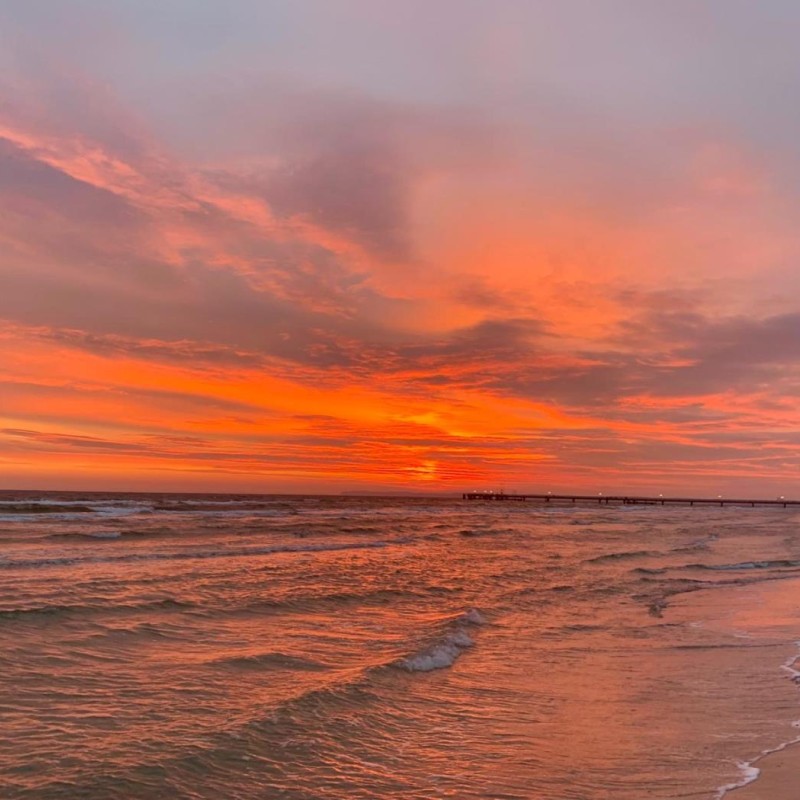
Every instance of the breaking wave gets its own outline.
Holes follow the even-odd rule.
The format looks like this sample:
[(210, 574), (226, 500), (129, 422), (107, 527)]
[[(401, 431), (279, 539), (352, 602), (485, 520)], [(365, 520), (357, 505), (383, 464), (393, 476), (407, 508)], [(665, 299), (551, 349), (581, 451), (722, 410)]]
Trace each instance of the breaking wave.
[(399, 661), (398, 666), (410, 672), (426, 672), (451, 666), (464, 651), (474, 645), (474, 641), (468, 631), (468, 626), (479, 626), (485, 624), (485, 620), (477, 609), (472, 609), (458, 617), (453, 628), (446, 633), (441, 639), (419, 652)]

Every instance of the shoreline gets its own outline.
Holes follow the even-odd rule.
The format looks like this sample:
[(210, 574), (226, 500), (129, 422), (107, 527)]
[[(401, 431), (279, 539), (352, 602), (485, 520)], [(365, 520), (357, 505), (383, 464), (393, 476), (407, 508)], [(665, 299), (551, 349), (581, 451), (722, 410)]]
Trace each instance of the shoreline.
[(747, 775), (739, 784), (731, 784), (720, 789), (714, 800), (722, 800), (727, 797), (733, 800), (796, 800), (798, 781), (800, 772), (800, 736), (760, 756), (751, 762), (743, 763), (742, 768), (746, 771), (755, 773)]
[[(800, 780), (800, 735), (793, 739), (763, 753), (750, 762), (743, 762), (741, 766), (746, 773), (745, 777), (740, 783), (722, 788), (715, 800), (723, 800), (727, 797), (733, 797), (737, 800), (794, 800), (797, 796), (797, 786)], [(797, 685), (800, 680), (800, 672), (795, 666), (800, 659), (800, 653), (789, 658), (781, 667), (784, 671), (788, 672), (792, 681)], [(800, 719), (793, 723), (794, 728), (800, 728)], [(795, 642), (796, 646), (800, 647), (800, 642)]]
[[(764, 751), (749, 761), (741, 761), (737, 764), (744, 775), (740, 780), (720, 787), (714, 796), (714, 800), (797, 800), (798, 794), (797, 788), (800, 783), (800, 734), (791, 739)], [(788, 673), (790, 679), (796, 686), (800, 685), (800, 671), (796, 666), (800, 660), (800, 639), (793, 642), (798, 651), (781, 665), (780, 669)], [(800, 729), (800, 718), (791, 723), (794, 729)]]
[[(706, 605), (713, 611), (712, 599), (720, 589), (730, 589), (735, 595), (730, 598), (728, 613), (722, 628), (765, 634), (783, 641), (771, 640), (778, 646), (792, 647), (791, 656), (784, 651), (783, 661), (773, 661), (773, 680), (782, 673), (791, 684), (789, 690), (795, 697), (782, 707), (775, 708), (769, 717), (777, 722), (784, 720), (783, 734), (772, 740), (761, 738), (760, 748), (748, 751), (743, 748), (729, 755), (737, 770), (708, 794), (709, 800), (798, 800), (800, 781), (800, 704), (797, 692), (800, 687), (800, 641), (797, 636), (800, 617), (795, 600), (800, 583), (800, 576), (793, 574), (785, 580), (759, 580), (736, 587), (711, 587), (698, 591), (679, 592), (669, 597), (670, 606), (683, 622), (690, 618), (686, 611), (702, 611)], [(742, 591), (756, 593), (745, 603), (737, 595)], [(710, 617), (705, 621), (713, 623), (714, 618)]]

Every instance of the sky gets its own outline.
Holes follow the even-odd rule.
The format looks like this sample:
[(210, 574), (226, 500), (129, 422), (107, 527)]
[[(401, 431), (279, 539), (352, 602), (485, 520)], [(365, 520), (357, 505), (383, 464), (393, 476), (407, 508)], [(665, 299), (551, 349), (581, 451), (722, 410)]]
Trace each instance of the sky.
[(800, 61), (796, 46), (800, 4), (787, 0), (118, 0), (3, 0), (0, 4), (0, 488), (293, 492), (494, 490), (677, 493), (800, 497)]

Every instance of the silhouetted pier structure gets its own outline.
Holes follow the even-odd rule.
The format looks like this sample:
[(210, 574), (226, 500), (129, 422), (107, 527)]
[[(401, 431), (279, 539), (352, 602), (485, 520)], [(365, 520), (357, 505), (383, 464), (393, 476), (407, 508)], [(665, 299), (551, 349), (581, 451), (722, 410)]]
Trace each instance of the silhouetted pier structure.
[(651, 496), (619, 495), (605, 495), (555, 494), (551, 493), (539, 494), (519, 494), (487, 491), (463, 493), (462, 499), (473, 501), (509, 501), (571, 504), (584, 503), (607, 505), (663, 505), (710, 506), (742, 506), (747, 507), (778, 506), (783, 508), (800, 506), (800, 500), (788, 500), (782, 497), (774, 500), (756, 499), (724, 498), (719, 496), (715, 498)]

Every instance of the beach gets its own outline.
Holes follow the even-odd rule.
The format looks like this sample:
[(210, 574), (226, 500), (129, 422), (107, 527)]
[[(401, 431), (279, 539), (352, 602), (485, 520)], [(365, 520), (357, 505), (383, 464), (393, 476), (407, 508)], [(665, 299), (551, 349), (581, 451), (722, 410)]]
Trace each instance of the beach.
[(759, 776), (751, 783), (733, 792), (729, 796), (735, 800), (794, 800), (798, 794), (798, 779), (800, 775), (800, 749), (796, 744), (779, 752), (766, 756), (757, 762), (757, 767), (760, 771)]
[(643, 798), (789, 798), (800, 757), (796, 747), (762, 757), (797, 737), (800, 700), (794, 669), (799, 636), (800, 546), (796, 513), (788, 510), (543, 507), (530, 504), (475, 504), (454, 499), (193, 495), (3, 495), (0, 499), (0, 666), (3, 670), (0, 794), (9, 800), (198, 798), (314, 800), (396, 798), (639, 800)]

